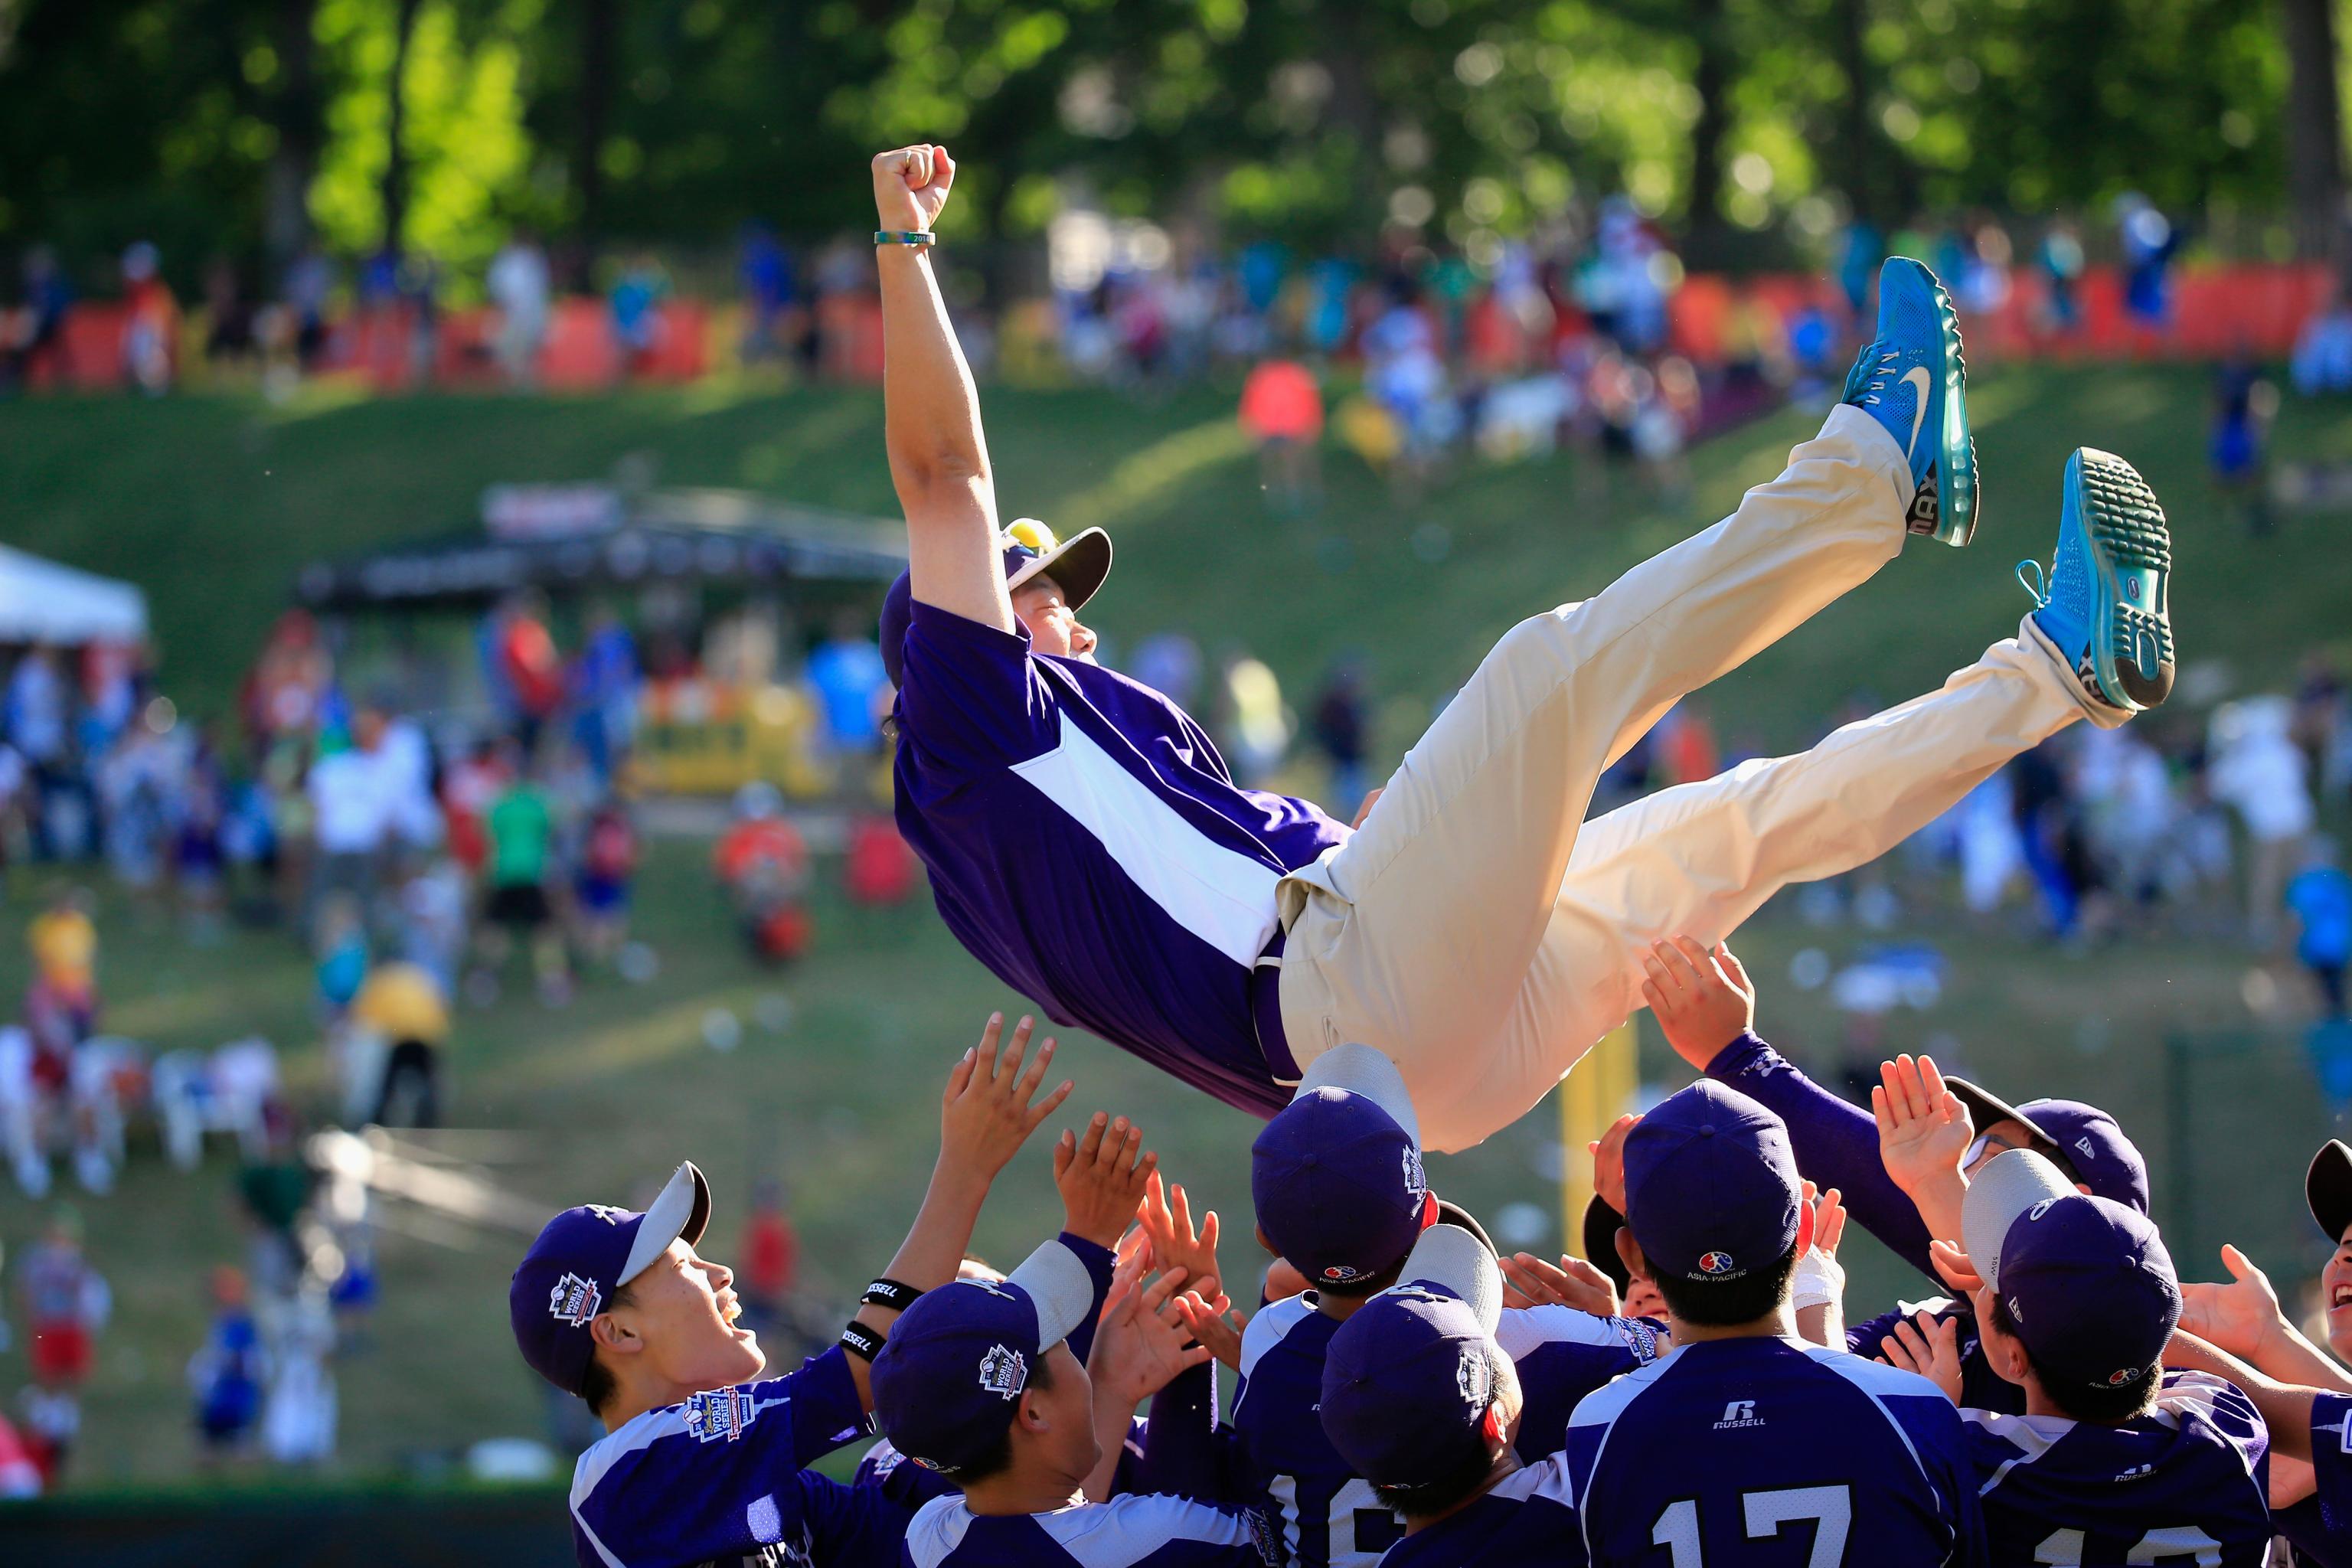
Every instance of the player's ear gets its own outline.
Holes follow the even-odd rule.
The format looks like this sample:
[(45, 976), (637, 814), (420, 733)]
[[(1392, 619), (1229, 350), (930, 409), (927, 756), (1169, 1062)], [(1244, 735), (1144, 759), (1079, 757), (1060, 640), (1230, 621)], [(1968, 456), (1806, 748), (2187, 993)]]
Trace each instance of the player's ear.
[(1040, 1434), (1051, 1428), (1051, 1420), (1040, 1391), (1034, 1384), (1024, 1390), (1019, 1401), (1016, 1413), (1016, 1429)]
[(1630, 1226), (1622, 1226), (1614, 1233), (1613, 1240), (1620, 1259), (1634, 1279), (1650, 1279), (1652, 1276), (1641, 1249), (1633, 1238)]
[(597, 1347), (620, 1354), (635, 1354), (644, 1349), (644, 1341), (634, 1330), (623, 1322), (614, 1311), (597, 1314), (590, 1322), (592, 1339)]

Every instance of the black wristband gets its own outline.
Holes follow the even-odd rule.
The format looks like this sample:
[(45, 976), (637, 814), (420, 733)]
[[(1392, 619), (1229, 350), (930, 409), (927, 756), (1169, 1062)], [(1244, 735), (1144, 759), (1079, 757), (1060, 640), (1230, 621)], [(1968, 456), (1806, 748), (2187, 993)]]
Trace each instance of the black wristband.
[(853, 1321), (842, 1331), (838, 1342), (845, 1351), (871, 1363), (884, 1344), (883, 1337), (862, 1324)]
[(861, 1298), (862, 1303), (878, 1306), (903, 1312), (922, 1295), (922, 1291), (888, 1278), (877, 1278), (866, 1287)]

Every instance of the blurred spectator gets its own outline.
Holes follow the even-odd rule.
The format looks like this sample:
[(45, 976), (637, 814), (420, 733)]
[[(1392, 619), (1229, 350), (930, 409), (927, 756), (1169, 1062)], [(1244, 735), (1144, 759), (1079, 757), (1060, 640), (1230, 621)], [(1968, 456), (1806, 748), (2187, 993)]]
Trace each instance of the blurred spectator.
[(518, 942), (530, 953), (540, 997), (547, 1005), (559, 1005), (570, 1000), (571, 982), (562, 931), (555, 921), (550, 891), (553, 872), (556, 825), (551, 798), (526, 766), (514, 765), (511, 783), (490, 803), (486, 818), (488, 850), (487, 889), (477, 933), (478, 970), (468, 987), (478, 1001), (495, 998), (500, 973)]
[(400, 925), (398, 956), (429, 973), (446, 996), (456, 994), (468, 930), (469, 889), (465, 871), (456, 860), (443, 856), (424, 863), (402, 887), (399, 897)]
[(1312, 512), (1321, 502), (1320, 454), (1324, 414), (1321, 393), (1314, 374), (1306, 365), (1292, 358), (1269, 358), (1255, 365), (1244, 383), (1239, 408), (1239, 421), (1259, 449), (1261, 487), (1272, 510), (1284, 513)]
[(216, 258), (206, 271), (205, 290), (206, 317), (205, 360), (215, 367), (250, 363), (257, 351), (254, 310), (244, 291), (235, 262), (226, 258)]
[(2290, 361), (2290, 380), (2300, 394), (2309, 396), (2352, 392), (2352, 299), (2340, 280), (2331, 290), (2322, 308), (2302, 327)]
[(248, 1278), (265, 1300), (275, 1300), (291, 1293), (306, 1270), (307, 1260), (296, 1232), (310, 1200), (315, 1175), (301, 1156), (294, 1126), (283, 1104), (273, 1103), (265, 1108), (265, 1139), (260, 1148), (246, 1152), (235, 1180), (239, 1208), (248, 1226)]
[(625, 763), (635, 734), (640, 671), (635, 642), (628, 629), (607, 606), (600, 605), (592, 613), (588, 631), (572, 675), (572, 696), (574, 705), (573, 735), (600, 784), (609, 784)]
[(2277, 406), (2277, 394), (2242, 345), (2219, 369), (2215, 381), (2213, 419), (2209, 443), (2209, 461), (2226, 511), (2235, 515), (2247, 532), (2258, 537), (2271, 532), (2264, 460), (2266, 427)]
[(864, 908), (904, 904), (915, 892), (920, 865), (887, 815), (862, 814), (854, 818), (849, 829), (844, 872), (845, 891), (852, 902)]
[(269, 1346), (270, 1374), (262, 1415), (262, 1442), (268, 1458), (280, 1465), (322, 1464), (333, 1458), (338, 1422), (338, 1397), (335, 1381), (328, 1363), (335, 1343), (335, 1322), (323, 1289), (309, 1284), (280, 1304), (272, 1325)]
[(562, 661), (548, 627), (546, 603), (538, 594), (528, 591), (513, 596), (495, 612), (490, 623), (491, 641), (489, 651), (495, 678), (491, 686), (507, 702), (509, 722), (527, 762), (536, 757), (542, 731), (564, 700), (566, 681)]
[(348, 894), (362, 920), (374, 896), (380, 865), (392, 835), (404, 782), (399, 775), (403, 759), (389, 755), (384, 742), (388, 717), (382, 708), (370, 701), (352, 715), (351, 744), (325, 752), (311, 764), (306, 785), (316, 851), (309, 896), (310, 923), (315, 925), (326, 900), (334, 894)]
[(742, 786), (735, 795), (732, 824), (714, 848), (713, 868), (730, 902), (750, 952), (765, 961), (784, 962), (798, 957), (808, 942), (812, 927), (804, 906), (809, 868), (805, 842), (782, 814), (782, 797), (772, 784), (754, 783)]
[(817, 695), (830, 744), (837, 752), (860, 762), (872, 756), (880, 745), (880, 718), (887, 701), (888, 681), (880, 652), (867, 630), (868, 621), (853, 611), (835, 616), (828, 637), (809, 653), (804, 670), (805, 678)]
[(72, 1209), (60, 1205), (53, 1214), (41, 1241), (27, 1251), (17, 1269), (17, 1288), (28, 1327), (30, 1368), (39, 1400), (37, 1426), (43, 1443), (42, 1468), (52, 1483), (62, 1469), (79, 1426), (79, 1393), (91, 1372), (95, 1343), (111, 1312), (111, 1296), (106, 1282), (83, 1255), (80, 1220)]
[(1191, 709), (1199, 694), (1202, 658), (1197, 643), (1184, 631), (1171, 630), (1154, 634), (1139, 643), (1128, 666), (1136, 679), (1163, 693), (1179, 705)]
[(431, 1129), (440, 1124), (442, 1060), (451, 1028), (446, 995), (431, 973), (416, 964), (396, 961), (373, 966), (352, 1000), (347, 1026), (340, 1037), (346, 1123)]
[(28, 809), (33, 851), (37, 858), (58, 858), (78, 854), (80, 843), (59, 843), (56, 829), (56, 802), (68, 787), (68, 689), (58, 671), (54, 652), (37, 644), (18, 658), (9, 678), (3, 711), (5, 740), (28, 768), (32, 793)]
[(1332, 771), (1331, 814), (1342, 822), (1352, 822), (1369, 787), (1366, 765), (1368, 744), (1365, 703), (1360, 668), (1350, 660), (1334, 665), (1315, 704), (1312, 726), (1315, 742), (1329, 760)]
[(245, 1277), (231, 1265), (215, 1267), (208, 1284), (214, 1310), (205, 1342), (188, 1363), (187, 1378), (194, 1398), (201, 1458), (209, 1463), (237, 1455), (247, 1448), (259, 1415), (265, 1363), (258, 1329), (250, 1310)]
[(2336, 842), (2323, 836), (2311, 839), (2303, 868), (2288, 883), (2284, 895), (2285, 906), (2296, 921), (2296, 958), (2312, 975), (2321, 995), (2323, 1017), (2347, 1016), (2346, 972), (2352, 960), (2352, 879), (2338, 866)]
[(789, 1298), (796, 1287), (800, 1247), (797, 1234), (785, 1209), (782, 1184), (772, 1178), (760, 1182), (745, 1220), (739, 1255), (741, 1259), (738, 1288), (748, 1316), (767, 1326), (785, 1323)]
[(2084, 253), (2074, 224), (2062, 216), (2053, 221), (2043, 235), (2037, 258), (2045, 281), (2044, 329), (2054, 336), (2064, 337), (2074, 333), (2082, 324), (2080, 285), (2085, 264)]
[(2116, 200), (2116, 213), (2125, 268), (2125, 303), (2127, 316), (2144, 333), (2153, 336), (2168, 330), (2171, 321), (2170, 268), (2182, 238), (2171, 222), (2142, 194), (2130, 191)]
[(1223, 668), (1222, 685), (1224, 750), (1236, 781), (1245, 788), (1262, 788), (1286, 756), (1293, 732), (1292, 716), (1285, 706), (1278, 680), (1270, 668), (1254, 657), (1241, 653), (1229, 658)]
[(788, 359), (793, 346), (788, 339), (788, 327), (795, 296), (791, 259), (772, 231), (763, 225), (753, 221), (743, 227), (738, 276), (742, 289), (746, 319), (740, 355), (747, 365)]
[(315, 243), (306, 247), (289, 266), (282, 283), (284, 301), (294, 321), (294, 343), (298, 367), (305, 374), (316, 368), (328, 345), (327, 309), (335, 283), (334, 264)]
[(2257, 946), (2268, 947), (2276, 929), (2287, 879), (2302, 862), (2304, 840), (2315, 825), (2315, 815), (2307, 783), (2307, 761), (2290, 738), (2290, 706), (2284, 698), (2263, 697), (2229, 704), (2215, 712), (2210, 724), (2209, 787), (2215, 799), (2234, 808), (2244, 824), (2250, 846), (2246, 889), (2249, 936)]
[(446, 835), (450, 852), (467, 876), (478, 876), (487, 861), (488, 843), (484, 821), (490, 803), (503, 791), (510, 777), (509, 767), (497, 741), (484, 740), (445, 772), (442, 791)]
[(660, 348), (664, 325), (661, 308), (671, 289), (667, 272), (650, 252), (639, 252), (624, 266), (614, 285), (609, 300), (612, 326), (626, 375), (639, 374)]
[(43, 1472), (34, 1447), (4, 1415), (0, 1414), (0, 1500), (21, 1500), (38, 1496), (43, 1489)]
[(64, 353), (64, 322), (73, 297), (50, 247), (35, 245), (26, 252), (21, 266), (23, 304), (16, 313), (0, 312), (0, 392), (26, 384), (37, 378), (54, 379), (58, 373)]
[(585, 963), (612, 964), (628, 940), (632, 891), (639, 854), (636, 834), (625, 806), (617, 797), (607, 796), (592, 809), (583, 828), (578, 868), (574, 885), (580, 945)]
[(322, 903), (316, 924), (317, 960), (314, 976), (320, 1018), (331, 1026), (343, 1018), (366, 978), (369, 956), (360, 906), (348, 893), (335, 893)]
[(494, 353), (509, 384), (524, 390), (536, 384), (540, 358), (547, 338), (550, 320), (551, 270), (547, 256), (528, 228), (518, 227), (493, 258), (487, 276), (487, 291), (500, 315)]
[(121, 347), (124, 369), (131, 384), (152, 396), (171, 389), (175, 373), (179, 317), (178, 305), (161, 276), (159, 253), (153, 244), (142, 240), (126, 248), (121, 266), (127, 319)]

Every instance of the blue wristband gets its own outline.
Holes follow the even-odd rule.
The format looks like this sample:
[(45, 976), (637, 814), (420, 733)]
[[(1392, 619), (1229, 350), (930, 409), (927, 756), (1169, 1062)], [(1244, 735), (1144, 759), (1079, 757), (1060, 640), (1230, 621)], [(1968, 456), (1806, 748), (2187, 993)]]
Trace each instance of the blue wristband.
[(879, 230), (875, 233), (874, 241), (877, 245), (897, 245), (926, 249), (936, 243), (936, 235), (929, 230), (896, 231)]

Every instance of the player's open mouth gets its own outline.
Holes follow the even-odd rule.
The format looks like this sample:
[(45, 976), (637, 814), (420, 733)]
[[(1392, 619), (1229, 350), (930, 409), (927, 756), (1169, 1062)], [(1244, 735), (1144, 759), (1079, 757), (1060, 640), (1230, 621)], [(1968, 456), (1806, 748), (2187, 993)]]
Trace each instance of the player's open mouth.
[(2332, 1312), (2352, 1305), (2352, 1280), (2339, 1281), (2333, 1287), (2328, 1310)]
[(724, 1321), (732, 1327), (741, 1316), (742, 1310), (740, 1301), (731, 1294), (722, 1294), (719, 1299), (719, 1310)]

